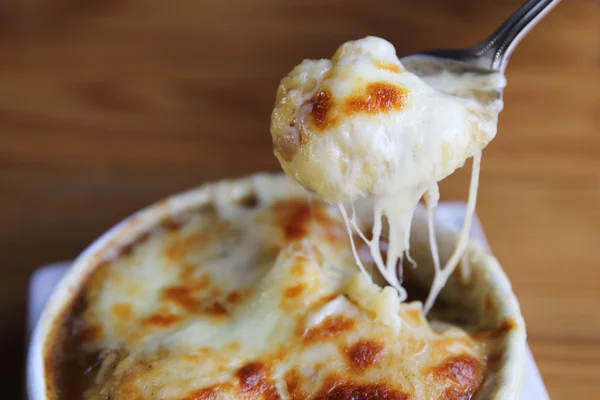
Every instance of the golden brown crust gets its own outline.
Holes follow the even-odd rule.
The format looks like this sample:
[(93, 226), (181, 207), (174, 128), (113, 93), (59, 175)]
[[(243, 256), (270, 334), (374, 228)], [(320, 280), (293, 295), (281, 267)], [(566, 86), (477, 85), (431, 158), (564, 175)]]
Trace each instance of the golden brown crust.
[(470, 399), (473, 394), (478, 388), (483, 376), (484, 366), (474, 357), (466, 354), (462, 354), (457, 356), (453, 356), (447, 359), (441, 364), (432, 368), (430, 372), (433, 379), (446, 383), (448, 386), (444, 391), (443, 398), (449, 400)]
[(373, 82), (357, 91), (344, 101), (343, 110), (346, 115), (350, 116), (359, 113), (375, 114), (401, 110), (404, 106), (408, 94), (407, 90), (396, 85), (386, 82)]
[(312, 103), (312, 112), (313, 121), (318, 130), (322, 131), (327, 129), (332, 125), (331, 114), (332, 109), (334, 106), (333, 97), (330, 91), (324, 90), (317, 93), (310, 102)]
[(282, 229), (284, 238), (286, 242), (291, 242), (301, 240), (309, 235), (314, 224), (319, 224), (327, 226), (332, 225), (338, 225), (340, 224), (329, 216), (323, 203), (317, 202), (312, 202), (306, 198), (295, 198), (277, 202), (270, 207), (276, 219), (276, 224)]
[(361, 383), (348, 381), (335, 375), (327, 377), (321, 389), (314, 398), (316, 400), (410, 400), (410, 395), (388, 383)]
[(220, 392), (222, 391), (222, 387), (216, 385), (210, 387), (201, 389), (194, 392), (180, 399), (181, 400), (217, 400)]
[(356, 325), (356, 321), (344, 316), (329, 316), (322, 321), (319, 325), (307, 331), (304, 335), (304, 343), (314, 343), (321, 342), (335, 338), (335, 336), (345, 331), (352, 330)]
[(152, 326), (163, 328), (169, 327), (181, 321), (181, 317), (173, 314), (165, 313), (158, 313), (153, 315), (143, 320), (143, 323)]
[[(406, 89), (387, 82), (372, 82), (363, 87), (356, 89), (351, 95), (344, 99), (339, 100), (334, 98), (331, 92), (327, 90), (320, 91), (308, 102), (312, 107), (312, 121), (318, 132), (323, 132), (340, 124), (342, 122), (338, 115), (343, 115), (347, 117), (361, 113), (372, 114), (384, 113), (392, 111), (399, 111), (404, 107), (408, 93)], [(399, 67), (395, 65), (382, 63), (381, 68), (396, 70), (399, 72)], [(292, 159), (294, 151), (289, 151), (286, 146), (283, 146), (285, 151), (282, 153), (287, 154), (286, 159)], [(300, 146), (303, 140), (300, 140)]]
[(238, 370), (236, 374), (239, 380), (240, 388), (240, 393), (244, 398), (255, 399), (276, 400), (281, 399), (274, 384), (269, 376), (266, 366), (260, 362), (252, 362), (245, 365)]
[(290, 287), (286, 288), (284, 292), (284, 296), (287, 298), (297, 298), (301, 296), (303, 292), (307, 289), (306, 284), (301, 283)]
[(302, 389), (302, 378), (298, 368), (293, 368), (286, 373), (285, 378), (286, 387), (291, 400), (305, 400), (308, 396)]
[(386, 353), (383, 345), (374, 340), (368, 339), (362, 339), (357, 342), (346, 349), (345, 353), (351, 365), (354, 369), (361, 370), (377, 365), (382, 357)]

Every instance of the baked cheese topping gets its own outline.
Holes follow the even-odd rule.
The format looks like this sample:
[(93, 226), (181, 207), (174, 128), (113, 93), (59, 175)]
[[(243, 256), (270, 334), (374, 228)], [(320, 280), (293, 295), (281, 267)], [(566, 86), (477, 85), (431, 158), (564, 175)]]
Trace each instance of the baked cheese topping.
[[(269, 178), (286, 187), (285, 194), (269, 190), (269, 180), (256, 179), (256, 197), (233, 203), (226, 183), (213, 187), (213, 201), (186, 214), (165, 222), (100, 264), (81, 291), (57, 347), (48, 362), (58, 372), (59, 399), (161, 399), (165, 400), (220, 399), (469, 399), (484, 377), (486, 358), (484, 346), (454, 326), (436, 333), (423, 316), (421, 302), (401, 304), (395, 289), (379, 286), (356, 270), (343, 219), (336, 207), (312, 198), (285, 178)], [(375, 268), (368, 256), (361, 261), (368, 270)]]
[[(338, 204), (347, 223), (350, 234), (355, 230), (369, 246), (380, 272), (398, 291), (402, 301), (406, 297), (397, 269), (404, 255), (408, 256), (410, 224), (417, 202), (423, 197), (431, 211), (431, 234), (433, 239), (433, 214), (439, 197), (437, 183), (463, 165), (468, 158), (474, 157), (474, 169), (469, 203), (470, 219), (474, 211), (481, 151), (496, 135), (497, 116), (503, 106), (499, 93), (506, 83), (502, 74), (476, 74), (454, 73), (427, 58), (416, 63), (419, 76), (406, 70), (396, 55), (394, 47), (387, 41), (373, 36), (343, 44), (329, 60), (305, 60), (288, 74), (281, 82), (272, 116), (271, 131), (275, 154), (285, 172), (328, 203)], [(372, 238), (368, 240), (357, 228), (351, 211), (344, 208), (343, 203), (353, 203), (364, 197), (373, 197), (375, 221)], [(470, 224), (468, 219), (456, 252), (442, 272), (440, 265), (436, 266), (437, 274), (428, 308), (457, 263), (464, 249)], [(387, 261), (379, 257), (379, 240), (383, 231), (382, 220), (385, 216), (388, 221), (390, 242)], [(432, 240), (433, 254), (436, 259), (435, 244)]]
[[(210, 201), (181, 215), (174, 216), (122, 248), (107, 250), (104, 258), (85, 283), (58, 330), (45, 364), (55, 399), (120, 400), (280, 399), (285, 400), (387, 399), (392, 400), (471, 399), (485, 377), (487, 357), (492, 355), (494, 346), (446, 323), (430, 327), (420, 302), (406, 302), (406, 292), (400, 283), (404, 256), (408, 256), (410, 223), (417, 203), (423, 197), (428, 206), (430, 243), (436, 272), (426, 311), (458, 262), (466, 243), (470, 221), (468, 216), (455, 252), (442, 270), (437, 254), (433, 219), (438, 196), (437, 183), (473, 156), (474, 170), (469, 199), (469, 216), (474, 210), (481, 151), (495, 135), (497, 116), (503, 104), (493, 92), (505, 84), (502, 75), (474, 76), (450, 73), (423, 61), (420, 77), (406, 70), (387, 41), (372, 37), (342, 45), (331, 60), (305, 61), (281, 81), (271, 127), (275, 153), (286, 173), (318, 196), (314, 197), (285, 177), (255, 177), (248, 197), (236, 198), (235, 184), (224, 182), (208, 187)], [(387, 233), (387, 248), (380, 238)]]

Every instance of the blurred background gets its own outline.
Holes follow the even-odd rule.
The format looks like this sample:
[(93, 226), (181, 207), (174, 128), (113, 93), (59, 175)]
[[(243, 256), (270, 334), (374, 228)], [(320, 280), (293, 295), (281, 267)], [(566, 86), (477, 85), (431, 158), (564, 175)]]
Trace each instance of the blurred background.
[[(25, 338), (25, 311), (28, 279), (33, 270), (48, 262), (73, 258), (101, 233), (129, 214), (161, 198), (211, 180), (280, 169), (273, 155), (269, 132), (270, 113), (279, 79), (303, 58), (329, 58), (340, 43), (367, 35), (379, 35), (395, 43), (399, 55), (432, 48), (470, 46), (490, 33), (521, 4), (521, 0), (480, 1), (476, 0), (230, 0), (216, 1), (180, 0), (0, 0), (0, 274), (0, 339), (2, 399), (18, 398), (21, 392)], [(600, 390), (600, 269), (596, 252), (600, 246), (600, 4), (593, 0), (564, 0), (519, 46), (508, 68), (505, 112), (501, 113), (498, 137), (484, 153), (478, 212), (493, 248), (512, 281), (528, 323), (529, 340), (552, 399), (596, 399)], [(466, 199), (468, 167), (446, 180), (442, 186), (443, 200)]]

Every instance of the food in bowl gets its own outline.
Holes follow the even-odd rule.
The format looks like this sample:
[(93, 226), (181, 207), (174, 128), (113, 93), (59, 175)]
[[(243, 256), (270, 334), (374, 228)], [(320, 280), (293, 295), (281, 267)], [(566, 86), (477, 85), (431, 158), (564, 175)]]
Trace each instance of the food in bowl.
[[(426, 293), (433, 272), (423, 209), (413, 224), (412, 252), (419, 267), (405, 266), (407, 293), (416, 300), (400, 303), (395, 289), (385, 285), (364, 245), (358, 249), (366, 269), (373, 270), (373, 283), (357, 270), (339, 209), (314, 198), (286, 177), (261, 175), (242, 180), (216, 183), (166, 200), (131, 218), (103, 239), (102, 243), (81, 257), (54, 295), (37, 330), (45, 384), (33, 399), (262, 399), (420, 399), (443, 398), (500, 398), (519, 389), (524, 351), (524, 326), (511, 288), (492, 256), (474, 242), (470, 244), (464, 263), (448, 283), (427, 321), (418, 297)], [(446, 258), (455, 242), (454, 234), (440, 231), (440, 253)], [(371, 223), (365, 214), (363, 229)]]

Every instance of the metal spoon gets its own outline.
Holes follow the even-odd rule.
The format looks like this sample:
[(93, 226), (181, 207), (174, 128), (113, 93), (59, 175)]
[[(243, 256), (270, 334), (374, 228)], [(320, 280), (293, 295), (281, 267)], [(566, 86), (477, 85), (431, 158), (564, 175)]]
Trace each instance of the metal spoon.
[(519, 9), (490, 36), (482, 42), (469, 49), (443, 49), (414, 54), (401, 59), (404, 66), (410, 71), (418, 75), (430, 75), (445, 70), (455, 74), (472, 72), (477, 73), (503, 73), (512, 53), (519, 42), (560, 0), (529, 0)]

